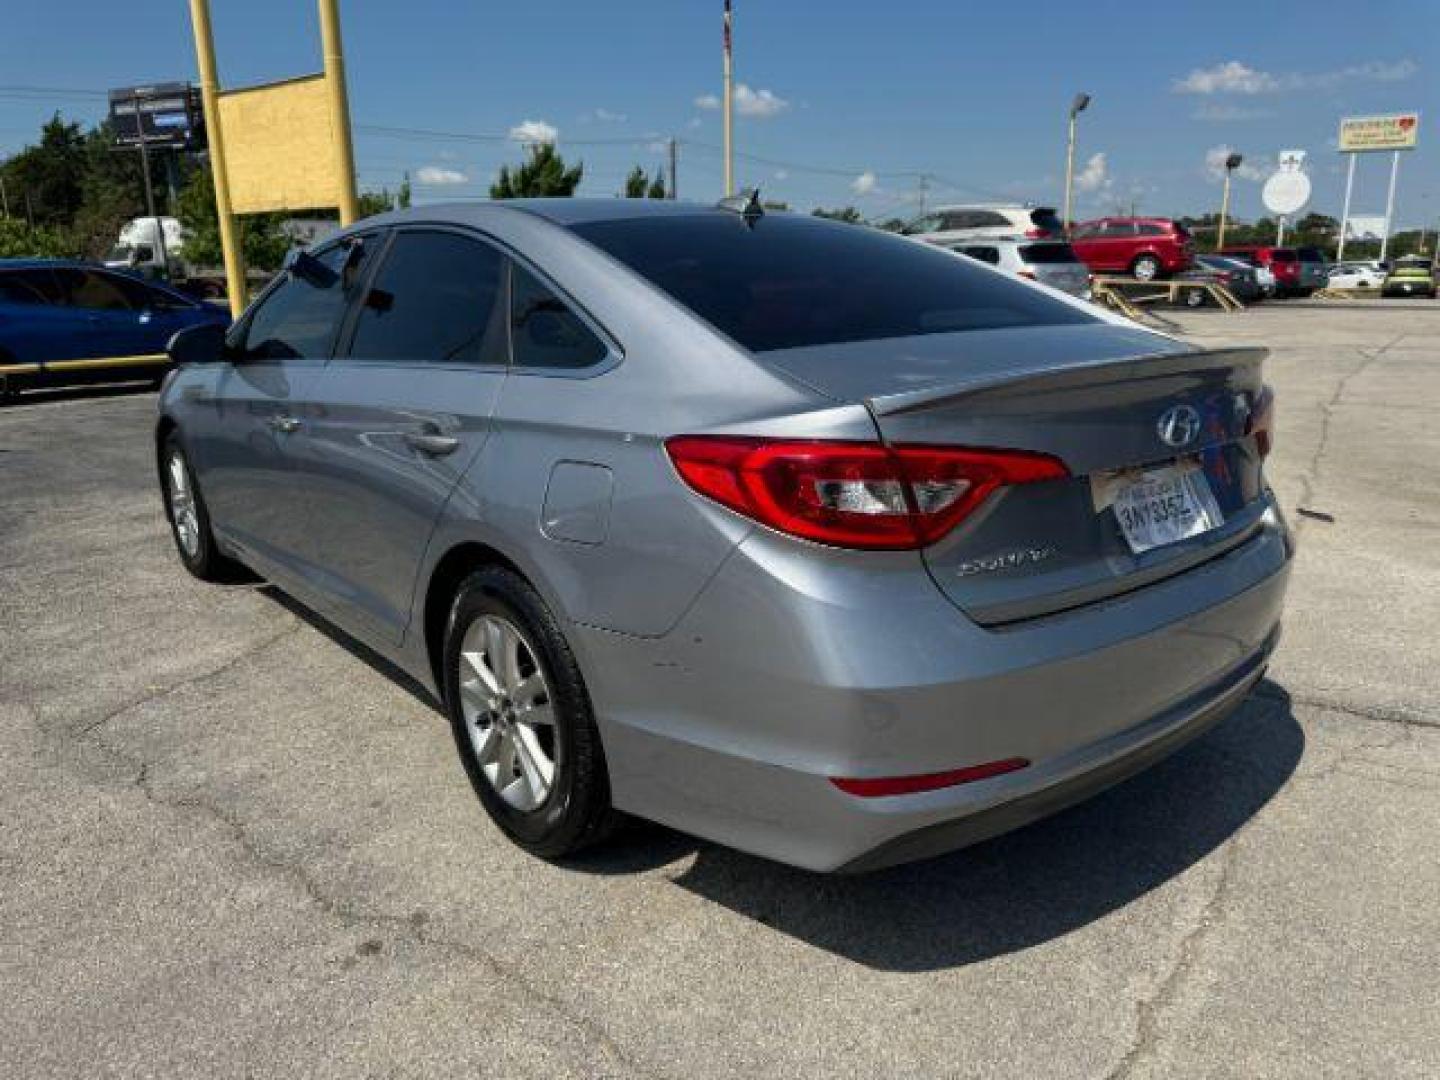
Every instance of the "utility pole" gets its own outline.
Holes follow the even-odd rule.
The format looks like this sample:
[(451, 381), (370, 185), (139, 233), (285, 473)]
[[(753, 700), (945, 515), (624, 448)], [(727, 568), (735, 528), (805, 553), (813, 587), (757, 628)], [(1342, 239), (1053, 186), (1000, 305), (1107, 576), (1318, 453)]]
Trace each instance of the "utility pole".
[(1232, 173), (1243, 161), (1243, 156), (1233, 152), (1228, 155), (1224, 164), (1224, 183), (1221, 208), (1216, 245), (1216, 252), (1220, 251), (1224, 246), (1231, 186)]
[(226, 277), (228, 298), (232, 316), (238, 318), (245, 305), (246, 279), (236, 226), (231, 210), (228, 175), (218, 105), (218, 83), (208, 0), (189, 0), (195, 40), (216, 206)]
[(3, 216), (8, 220), (10, 216), (8, 202), (8, 196), (6, 192), (3, 175), (4, 174), (0, 174), (0, 210), (3, 210)]
[(343, 50), (337, 0), (318, 0), (324, 58), (325, 79), (329, 101), (335, 153), (335, 168), (338, 172), (339, 187), (338, 198), (340, 222), (342, 226), (350, 225), (358, 216), (358, 203)]
[(723, 99), (722, 104), (724, 172), (724, 196), (734, 195), (733, 141), (733, 76), (732, 31), (733, 17), (731, 0), (724, 0), (723, 57)]
[(1067, 236), (1071, 233), (1073, 192), (1073, 170), (1077, 120), (1078, 114), (1087, 107), (1092, 99), (1088, 93), (1076, 93), (1069, 111), (1064, 201), (1064, 226)]
[(674, 200), (678, 198), (678, 158), (677, 139), (672, 136), (668, 141), (669, 173), (668, 198)]

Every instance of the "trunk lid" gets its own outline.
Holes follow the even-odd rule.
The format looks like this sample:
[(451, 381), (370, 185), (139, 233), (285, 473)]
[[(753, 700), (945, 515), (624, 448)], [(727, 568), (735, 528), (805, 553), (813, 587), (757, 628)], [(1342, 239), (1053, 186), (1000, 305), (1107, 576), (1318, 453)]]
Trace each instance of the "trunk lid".
[[(1144, 331), (1099, 324), (961, 333), (773, 352), (763, 358), (827, 394), (867, 405), (885, 442), (1023, 450), (1056, 456), (1069, 468), (1069, 478), (1004, 488), (922, 556), (940, 589), (978, 623), (996, 625), (1074, 608), (1161, 580), (1241, 543), (1258, 528), (1263, 514), (1261, 454), (1246, 425), (1261, 392), (1262, 348), (1202, 350)], [(1201, 534), (1136, 553), (1127, 541), (1114, 508), (1114, 497), (1144, 469), (1168, 466), (1192, 471), (1202, 478), (1223, 520)], [(1160, 419), (1177, 407), (1192, 419), (1193, 438), (1166, 442)]]

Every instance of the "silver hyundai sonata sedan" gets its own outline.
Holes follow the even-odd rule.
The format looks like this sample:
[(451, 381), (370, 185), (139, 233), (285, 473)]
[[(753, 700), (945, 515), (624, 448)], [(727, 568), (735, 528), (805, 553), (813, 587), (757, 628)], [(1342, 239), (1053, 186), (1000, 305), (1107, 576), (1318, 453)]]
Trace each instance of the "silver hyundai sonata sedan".
[(1101, 315), (1083, 304), (946, 252), (861, 227), (733, 204), (542, 200), (426, 207), (368, 219), (294, 259), (228, 333), (203, 327), (177, 334), (155, 434), (159, 475), (180, 558), (202, 580), (251, 569), (424, 682), (445, 706), (468, 778), (496, 825), (530, 852), (559, 858), (599, 839), (622, 811), (813, 870), (867, 869), (942, 852), (1032, 821), (1133, 774), (1233, 711), (1261, 676), (1277, 639), (1292, 543), (1263, 471), (1273, 426), (1260, 349), (1203, 350)]

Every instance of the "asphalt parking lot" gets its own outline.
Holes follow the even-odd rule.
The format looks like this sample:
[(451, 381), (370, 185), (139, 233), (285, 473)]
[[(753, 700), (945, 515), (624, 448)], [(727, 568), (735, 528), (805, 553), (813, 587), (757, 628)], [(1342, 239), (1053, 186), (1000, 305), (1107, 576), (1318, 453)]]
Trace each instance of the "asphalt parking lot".
[(414, 687), (267, 588), (204, 586), (183, 574), (164, 528), (150, 459), (153, 394), (112, 390), (33, 397), (0, 416), (0, 1075), (643, 1077), (1019, 1076), (1036, 1077), (1440, 1076), (1440, 386), (1440, 303), (1267, 304), (1237, 316), (1205, 311), (1173, 316), (1194, 341), (1266, 343), (1281, 407), (1272, 475), (1301, 538), (1285, 638), (1269, 677), (1242, 712), (1162, 766), (1062, 816), (947, 858), (862, 878), (816, 878), (652, 827), (634, 827), (608, 850), (562, 869), (523, 856), (488, 825), (465, 782), (444, 721)]

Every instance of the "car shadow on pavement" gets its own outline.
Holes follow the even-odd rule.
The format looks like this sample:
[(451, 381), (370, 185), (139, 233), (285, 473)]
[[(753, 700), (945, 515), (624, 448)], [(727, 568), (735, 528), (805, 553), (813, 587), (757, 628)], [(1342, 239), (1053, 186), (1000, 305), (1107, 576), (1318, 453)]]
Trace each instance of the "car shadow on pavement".
[(819, 875), (789, 868), (714, 845), (701, 845), (692, 864), (674, 880), (679, 886), (800, 940), (875, 969), (921, 972), (970, 964), (1039, 945), (1091, 923), (1179, 875), (1232, 837), (1274, 796), (1292, 774), (1303, 752), (1304, 737), (1284, 689), (1266, 680), (1242, 708), (1201, 739), (1142, 774), (1074, 808), (1010, 834), (940, 858), (856, 877)]

